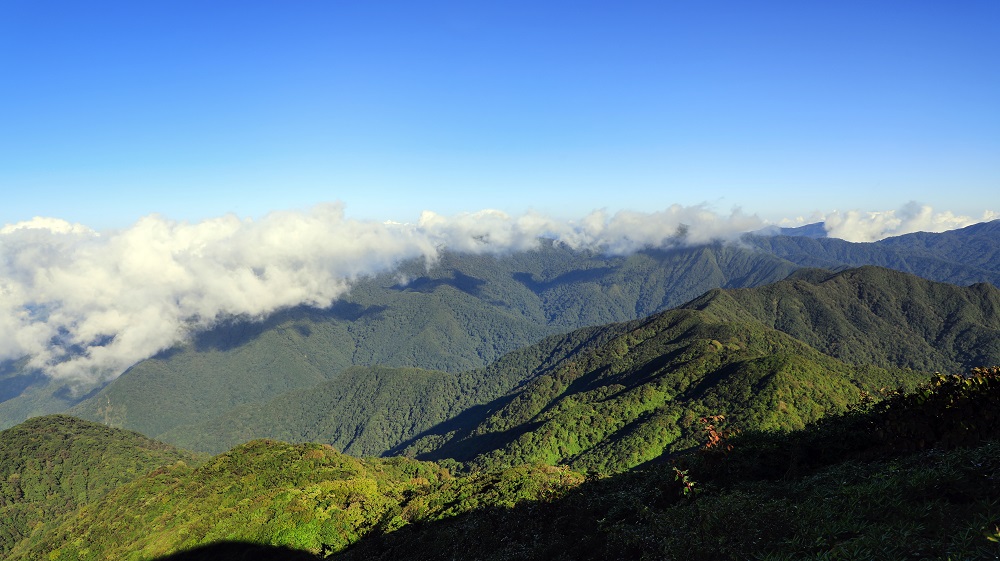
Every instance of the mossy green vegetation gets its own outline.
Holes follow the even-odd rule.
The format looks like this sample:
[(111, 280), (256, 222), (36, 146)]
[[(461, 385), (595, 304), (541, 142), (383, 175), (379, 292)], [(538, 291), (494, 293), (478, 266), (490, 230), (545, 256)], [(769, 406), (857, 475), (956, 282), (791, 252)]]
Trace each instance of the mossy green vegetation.
[[(697, 448), (666, 461), (606, 477), (589, 477), (568, 468), (535, 463), (453, 477), (442, 465), (405, 458), (357, 459), (322, 445), (256, 440), (195, 466), (180, 462), (157, 469), (53, 519), (40, 523), (6, 555), (11, 559), (150, 559), (183, 551), (224, 551), (226, 542), (275, 546), (333, 559), (713, 559), (985, 559), (1000, 553), (1000, 453), (995, 435), (1000, 433), (1000, 369), (981, 369), (962, 377), (938, 377), (910, 392), (891, 392), (883, 400), (865, 400), (846, 412), (789, 432), (753, 431), (732, 436), (704, 429)], [(263, 556), (288, 549), (263, 549)]]
[[(574, 330), (508, 354), (486, 367), (456, 371), (381, 366), (348, 368), (332, 380), (258, 404), (246, 404), (202, 421), (178, 428), (175, 438), (223, 445), (270, 430), (269, 439), (254, 439), (206, 460), (124, 431), (64, 417), (34, 420), (0, 434), (12, 470), (3, 473), (1, 508), (10, 508), (5, 559), (150, 559), (179, 553), (260, 547), (348, 559), (609, 559), (982, 558), (1000, 553), (1000, 492), (995, 435), (1000, 434), (1000, 372), (976, 363), (994, 356), (997, 290), (987, 285), (952, 288), (876, 267), (838, 272), (807, 270), (768, 288), (713, 292), (689, 305), (638, 320)], [(918, 371), (930, 361), (973, 367), (960, 377)], [(339, 452), (330, 442), (356, 452), (382, 454), (381, 458), (359, 458)], [(327, 441), (287, 443), (276, 439)], [(894, 339), (906, 352), (891, 350)]]
[(483, 408), (477, 416), (469, 416), (464, 426), (448, 425), (412, 441), (401, 452), (425, 459), (453, 458), (467, 463), (474, 469), (537, 462), (563, 464), (584, 472), (615, 473), (696, 446), (701, 432), (700, 417), (723, 414), (732, 428), (785, 431), (802, 427), (829, 414), (841, 412), (861, 398), (861, 391), (887, 385), (912, 387), (927, 375), (908, 370), (850, 366), (815, 350), (784, 333), (755, 323), (724, 322), (709, 314), (694, 310), (676, 310), (659, 314), (647, 320), (616, 326), (615, 337), (586, 351), (575, 353), (554, 368)]
[(430, 521), (476, 510), (483, 506), (511, 508), (524, 502), (554, 498), (583, 480), (581, 476), (563, 469), (539, 465), (456, 478), (436, 464), (403, 458), (359, 459), (339, 453), (329, 446), (314, 444), (290, 444), (269, 440), (254, 440), (213, 458), (197, 468), (182, 462), (160, 468), (54, 520), (37, 524), (34, 531), (9, 551), (7, 559), (146, 559), (222, 541), (235, 541), (282, 546), (318, 554), (339, 551), (368, 534), (389, 532), (418, 520)]
[[(598, 559), (622, 554), (632, 558), (743, 559), (791, 559), (823, 556), (901, 558), (909, 556), (979, 558), (995, 549), (1000, 497), (995, 436), (1000, 428), (1000, 377), (995, 370), (980, 370), (967, 377), (939, 377), (910, 393), (893, 392), (883, 401), (865, 400), (848, 412), (791, 432), (749, 432), (677, 458), (678, 464), (663, 463), (588, 482), (574, 470), (538, 464), (479, 471), (457, 479), (439, 465), (402, 458), (363, 460), (340, 454), (328, 446), (259, 440), (235, 448), (196, 467), (182, 460), (157, 469), (45, 522), (37, 521), (8, 554), (11, 559), (147, 559), (224, 540), (285, 546), (318, 554), (342, 553), (345, 558), (440, 558), (458, 554), (469, 559), (533, 558)], [(85, 434), (96, 429), (98, 441), (122, 441), (122, 431), (59, 417), (23, 426), (16, 434), (50, 431), (60, 436), (46, 441), (79, 441), (89, 452), (95, 445)], [(682, 493), (688, 481), (694, 492)]]
[[(936, 378), (912, 393), (897, 393), (880, 402), (869, 402), (799, 430), (787, 432), (753, 432), (716, 440), (706, 435), (702, 442), (715, 443), (674, 458), (674, 462), (651, 465), (610, 477), (591, 479), (554, 500), (527, 504), (512, 510), (483, 509), (427, 525), (411, 525), (389, 534), (370, 536), (334, 559), (350, 560), (429, 559), (680, 559), (702, 560), (895, 559), (994, 559), (1000, 552), (1000, 447), (995, 435), (1000, 434), (1000, 370), (973, 371), (969, 376)], [(932, 423), (945, 410), (952, 411), (950, 422)]]
[(103, 425), (62, 415), (35, 418), (0, 433), (0, 556), (5, 556), (10, 548), (44, 521), (98, 499), (111, 490), (144, 475), (158, 466), (180, 462), (195, 465), (205, 458), (153, 440), (134, 432), (112, 429)]
[(932, 281), (885, 268), (867, 266), (835, 273), (816, 270), (798, 271), (785, 280), (753, 289), (713, 290), (683, 306), (708, 312), (724, 320), (753, 321), (783, 331), (825, 353), (852, 364), (910, 368), (928, 371), (955, 372), (977, 366), (1000, 363), (1000, 289), (985, 283), (964, 287)]

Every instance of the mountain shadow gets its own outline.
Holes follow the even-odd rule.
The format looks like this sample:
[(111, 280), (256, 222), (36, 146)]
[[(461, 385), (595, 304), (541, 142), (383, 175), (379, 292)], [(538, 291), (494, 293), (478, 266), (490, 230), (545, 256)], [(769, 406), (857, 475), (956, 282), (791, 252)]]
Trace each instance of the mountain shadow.
[(399, 284), (393, 287), (395, 290), (404, 291), (410, 291), (424, 293), (431, 293), (443, 286), (448, 286), (476, 297), (481, 297), (482, 288), (486, 283), (486, 281), (464, 274), (459, 271), (453, 271), (451, 278), (431, 278), (426, 276), (417, 278), (410, 281), (405, 284)]
[[(330, 559), (342, 561), (360, 560), (457, 559), (479, 560), (522, 559), (582, 560), (589, 559), (674, 559), (707, 560), (830, 558), (889, 559), (926, 558), (995, 559), (1000, 541), (1000, 522), (993, 506), (1000, 497), (1000, 480), (994, 476), (1000, 467), (1000, 368), (975, 369), (966, 376), (936, 377), (912, 394), (898, 394), (880, 402), (788, 432), (756, 432), (733, 436), (717, 433), (695, 451), (662, 463), (607, 477), (552, 487), (541, 500), (523, 501), (504, 507), (463, 495), (445, 507), (458, 516), (419, 515), (397, 531), (374, 531)], [(503, 489), (519, 489), (516, 481), (506, 480)], [(908, 532), (914, 527), (925, 529), (915, 535)]]
[(307, 551), (297, 550), (292, 548), (234, 541), (226, 541), (202, 546), (155, 559), (155, 561), (315, 561), (322, 558)]
[[(224, 352), (238, 348), (252, 342), (266, 332), (291, 322), (293, 328), (303, 337), (308, 337), (313, 333), (310, 325), (328, 321), (353, 322), (365, 317), (374, 317), (386, 310), (388, 306), (376, 305), (363, 305), (345, 300), (338, 300), (332, 306), (321, 309), (305, 306), (300, 306), (277, 312), (261, 322), (242, 317), (223, 322), (212, 329), (198, 334), (194, 337), (193, 346), (199, 352), (215, 351)], [(181, 345), (158, 353), (156, 358), (165, 360), (184, 349)]]

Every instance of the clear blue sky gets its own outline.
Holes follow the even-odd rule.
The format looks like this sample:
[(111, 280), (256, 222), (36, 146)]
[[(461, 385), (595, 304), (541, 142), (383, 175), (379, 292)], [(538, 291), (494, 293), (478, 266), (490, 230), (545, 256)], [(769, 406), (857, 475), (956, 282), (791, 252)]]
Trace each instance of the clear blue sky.
[(770, 219), (836, 209), (888, 210), (914, 199), (939, 209), (977, 215), (1000, 205), (1000, 1), (751, 1), (567, 2), (129, 1), (1, 0), (0, 13), (0, 225), (43, 214), (102, 228), (125, 226), (152, 211), (186, 221), (234, 212), (246, 217), (340, 199), (351, 217), (412, 220), (425, 208), (446, 214), (492, 207), (516, 214), (529, 209), (564, 217), (578, 217), (595, 208), (648, 210), (705, 202), (724, 213), (736, 205)]

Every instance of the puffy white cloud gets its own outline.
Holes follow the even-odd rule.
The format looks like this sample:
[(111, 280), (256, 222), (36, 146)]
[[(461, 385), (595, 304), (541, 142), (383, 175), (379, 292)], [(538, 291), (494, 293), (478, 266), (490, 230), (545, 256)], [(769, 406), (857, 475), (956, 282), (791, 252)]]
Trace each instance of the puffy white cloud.
[(261, 318), (281, 308), (299, 305), (329, 306), (359, 277), (390, 271), (405, 259), (424, 258), (432, 262), (443, 248), (459, 252), (502, 253), (533, 248), (543, 235), (573, 246), (618, 254), (665, 243), (696, 243), (734, 235), (761, 222), (738, 213), (722, 218), (704, 208), (675, 206), (656, 213), (621, 212), (611, 216), (599, 210), (578, 223), (562, 222), (532, 212), (515, 218), (491, 209), (448, 217), (425, 211), (414, 225), (345, 219), (341, 204), (328, 204), (303, 212), (274, 212), (255, 222), (230, 215), (195, 223), (176, 222), (157, 215), (147, 216), (125, 230), (100, 232), (53, 218), (38, 218), (0, 228), (0, 360), (30, 356), (30, 364), (58, 378), (91, 382), (113, 378), (136, 362), (178, 343), (192, 332), (210, 327), (222, 318), (234, 316)]
[[(255, 221), (230, 215), (195, 223), (177, 222), (157, 215), (147, 216), (125, 230), (99, 232), (54, 218), (39, 218), (0, 228), (0, 359), (30, 357), (30, 364), (59, 379), (90, 382), (114, 378), (133, 364), (182, 341), (193, 332), (208, 328), (223, 318), (235, 316), (262, 318), (277, 310), (298, 305), (328, 307), (360, 277), (391, 271), (405, 260), (423, 258), (432, 263), (441, 250), (499, 254), (533, 248), (543, 236), (576, 248), (621, 255), (649, 247), (697, 244), (732, 238), (765, 225), (760, 219), (737, 210), (722, 216), (703, 206), (676, 206), (650, 213), (596, 211), (578, 221), (560, 221), (533, 212), (514, 217), (492, 210), (448, 216), (425, 211), (416, 223), (401, 224), (347, 219), (340, 204), (327, 204), (302, 212), (275, 212)], [(908, 206), (898, 213), (834, 213), (826, 218), (831, 235), (865, 240), (916, 229), (958, 227), (972, 219)]]
[(943, 232), (998, 218), (998, 213), (987, 210), (980, 218), (956, 215), (949, 211), (936, 212), (929, 206), (911, 202), (896, 210), (873, 212), (864, 212), (856, 210), (842, 212), (838, 211), (828, 214), (825, 218), (825, 226), (829, 236), (855, 242), (871, 242), (894, 236), (917, 232)]

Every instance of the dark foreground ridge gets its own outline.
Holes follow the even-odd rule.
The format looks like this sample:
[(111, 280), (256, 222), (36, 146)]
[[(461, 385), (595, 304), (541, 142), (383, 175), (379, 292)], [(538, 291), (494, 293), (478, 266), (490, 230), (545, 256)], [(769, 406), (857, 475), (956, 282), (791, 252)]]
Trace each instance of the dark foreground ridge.
[(265, 545), (246, 542), (231, 541), (233, 542), (219, 542), (212, 544), (198, 547), (159, 558), (155, 561), (315, 561), (321, 558), (308, 552), (284, 547)]

